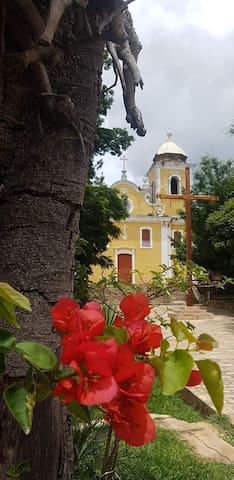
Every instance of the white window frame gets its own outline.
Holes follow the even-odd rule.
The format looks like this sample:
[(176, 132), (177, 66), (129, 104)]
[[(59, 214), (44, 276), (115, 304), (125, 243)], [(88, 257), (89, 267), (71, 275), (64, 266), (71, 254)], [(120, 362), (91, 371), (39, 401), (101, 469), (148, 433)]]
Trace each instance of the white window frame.
[[(153, 239), (152, 238), (152, 228), (147, 226), (142, 226), (144, 227), (140, 227), (140, 248), (142, 248), (147, 249), (152, 248)], [(145, 230), (149, 230), (150, 232), (150, 242), (149, 246), (147, 246), (143, 245), (142, 236), (142, 231)]]
[(118, 255), (123, 254), (127, 254), (131, 255), (132, 259), (132, 274), (131, 272), (132, 278), (131, 283), (134, 284), (135, 284), (135, 249), (129, 248), (118, 248), (114, 249), (115, 262), (116, 278), (118, 278)]
[(168, 185), (168, 190), (169, 194), (172, 194), (171, 189), (171, 180), (172, 178), (176, 178), (178, 181), (178, 195), (181, 194), (181, 178), (180, 176), (176, 174), (172, 174), (169, 178)]

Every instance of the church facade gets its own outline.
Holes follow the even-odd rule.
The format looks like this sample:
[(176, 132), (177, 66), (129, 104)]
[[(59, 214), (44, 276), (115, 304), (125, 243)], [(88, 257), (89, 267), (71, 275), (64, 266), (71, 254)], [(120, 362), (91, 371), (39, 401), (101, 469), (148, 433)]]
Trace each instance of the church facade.
[[(120, 237), (109, 244), (105, 255), (111, 258), (119, 279), (134, 283), (141, 283), (149, 281), (153, 271), (159, 271), (161, 263), (170, 267), (173, 250), (171, 243), (171, 238), (175, 239), (184, 235), (185, 223), (180, 217), (178, 211), (184, 209), (184, 201), (179, 199), (160, 199), (159, 194), (181, 194), (185, 187), (185, 168), (188, 166), (186, 162), (187, 157), (184, 151), (171, 140), (172, 133), (168, 132), (166, 142), (161, 145), (154, 157), (152, 163), (145, 176), (142, 188), (127, 179), (127, 173), (124, 166), (121, 178), (111, 186), (127, 197), (129, 217), (118, 223), (121, 231)], [(95, 269), (92, 276), (92, 281), (97, 281), (108, 274), (108, 270)]]

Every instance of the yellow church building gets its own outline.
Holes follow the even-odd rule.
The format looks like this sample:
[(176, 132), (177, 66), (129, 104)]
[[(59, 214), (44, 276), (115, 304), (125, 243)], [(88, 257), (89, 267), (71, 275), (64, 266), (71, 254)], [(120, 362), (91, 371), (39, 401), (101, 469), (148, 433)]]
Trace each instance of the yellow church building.
[[(161, 199), (156, 196), (160, 194), (182, 194), (185, 187), (185, 168), (188, 166), (186, 162), (187, 157), (184, 151), (172, 141), (172, 133), (168, 132), (166, 142), (161, 145), (154, 157), (152, 163), (145, 176), (141, 187), (128, 180), (124, 161), (121, 179), (115, 182), (112, 187), (117, 189), (123, 195), (127, 197), (129, 216), (117, 224), (121, 231), (120, 237), (109, 244), (105, 254), (112, 259), (118, 278), (133, 283), (142, 283), (142, 279), (137, 272), (140, 272), (145, 283), (150, 279), (152, 271), (158, 271), (160, 263), (170, 267), (173, 250), (171, 243), (171, 238), (177, 238), (185, 233), (185, 221), (179, 217), (178, 211), (185, 208), (183, 200)], [(102, 270), (98, 267), (93, 271), (92, 280), (96, 281), (109, 274), (108, 270)]]

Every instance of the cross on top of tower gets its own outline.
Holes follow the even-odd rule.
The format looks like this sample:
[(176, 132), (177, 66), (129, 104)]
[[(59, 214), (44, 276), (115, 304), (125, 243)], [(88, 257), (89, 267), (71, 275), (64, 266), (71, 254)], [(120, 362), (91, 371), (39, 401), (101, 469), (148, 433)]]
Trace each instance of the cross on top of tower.
[(173, 135), (172, 131), (169, 129), (167, 132), (167, 137), (168, 141), (171, 141), (171, 139)]
[(120, 159), (123, 163), (121, 178), (121, 180), (127, 180), (127, 173), (126, 166), (127, 158), (124, 156), (123, 155)]

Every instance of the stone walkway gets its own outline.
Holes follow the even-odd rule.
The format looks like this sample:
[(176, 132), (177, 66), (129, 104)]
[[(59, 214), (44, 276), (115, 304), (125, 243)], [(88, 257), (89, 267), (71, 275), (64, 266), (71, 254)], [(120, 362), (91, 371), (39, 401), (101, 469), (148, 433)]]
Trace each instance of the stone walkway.
[[(210, 352), (207, 352), (206, 357), (217, 361), (221, 369), (224, 386), (224, 407), (222, 413), (227, 414), (234, 424), (234, 314), (229, 312), (214, 310), (208, 310), (212, 315), (212, 317), (208, 319), (204, 318), (203, 320), (192, 320), (192, 322), (195, 326), (198, 333), (204, 332), (209, 334), (217, 340), (219, 344), (218, 348)], [(192, 393), (209, 406), (213, 408), (214, 407), (206, 390), (203, 384), (190, 389)]]
[[(206, 352), (204, 358), (209, 358), (217, 361), (221, 369), (224, 385), (224, 404), (223, 413), (228, 415), (234, 424), (234, 312), (222, 310), (212, 309), (197, 306), (191, 307), (185, 307), (181, 305), (173, 305), (175, 304), (169, 306), (169, 311), (174, 312), (177, 318), (181, 320), (191, 321), (191, 322), (196, 328), (196, 333), (207, 333), (214, 337), (219, 342), (219, 347), (210, 352)], [(203, 384), (189, 389), (200, 400), (213, 409), (214, 407), (207, 392)], [(154, 308), (160, 312), (165, 312), (165, 305)]]
[(153, 414), (152, 416), (155, 421), (156, 426), (164, 429), (175, 430), (183, 440), (187, 441), (199, 456), (207, 459), (234, 465), (234, 447), (223, 440), (217, 430), (207, 423), (201, 422), (191, 423), (164, 415)]

